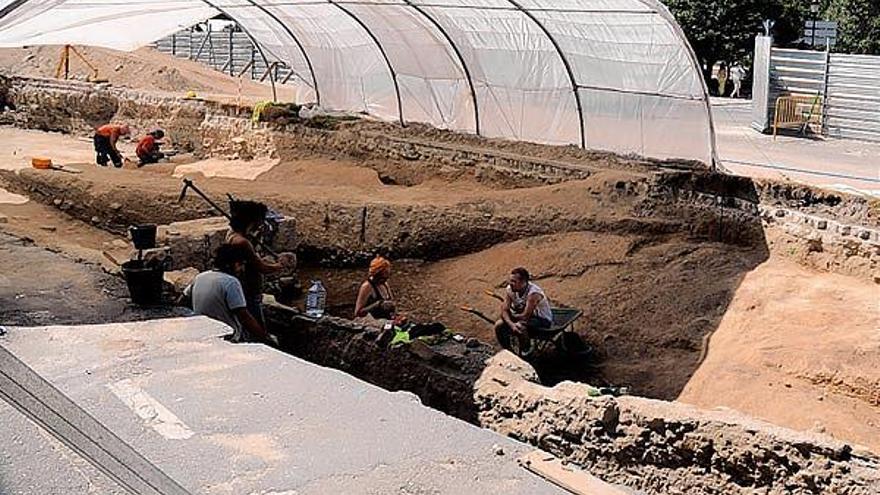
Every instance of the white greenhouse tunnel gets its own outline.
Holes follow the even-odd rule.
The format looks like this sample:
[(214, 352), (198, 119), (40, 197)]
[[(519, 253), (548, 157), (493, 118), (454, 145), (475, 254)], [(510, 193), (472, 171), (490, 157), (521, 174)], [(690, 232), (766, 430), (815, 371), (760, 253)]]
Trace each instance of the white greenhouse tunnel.
[(664, 159), (688, 159), (714, 166), (716, 159), (714, 133), (707, 89), (694, 53), (668, 9), (653, 0), (21, 0), (0, 0), (0, 48), (47, 44), (80, 44), (130, 51), (221, 13), (236, 21), (259, 46), (264, 56), (283, 61), (298, 74), (300, 103), (315, 102), (327, 109), (368, 113), (386, 120), (427, 123), (441, 128), (501, 138), (580, 147)]

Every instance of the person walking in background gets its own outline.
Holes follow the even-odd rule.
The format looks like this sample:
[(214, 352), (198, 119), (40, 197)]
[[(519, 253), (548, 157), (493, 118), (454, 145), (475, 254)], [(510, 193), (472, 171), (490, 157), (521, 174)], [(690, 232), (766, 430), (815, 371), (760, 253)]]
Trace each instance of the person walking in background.
[(96, 161), (99, 166), (107, 166), (111, 160), (115, 168), (121, 168), (123, 164), (123, 159), (117, 148), (118, 137), (130, 135), (130, 129), (128, 125), (124, 124), (105, 124), (97, 129), (93, 137), (94, 148), (96, 153)]
[(726, 85), (728, 78), (728, 68), (726, 62), (721, 62), (719, 65), (717, 80), (718, 78), (718, 96), (722, 97), (725, 96), (726, 89)]
[(741, 91), (742, 83), (745, 78), (746, 74), (745, 70), (740, 63), (737, 62), (731, 67), (730, 72), (730, 79), (733, 85), (733, 90), (731, 94), (731, 98), (739, 98)]

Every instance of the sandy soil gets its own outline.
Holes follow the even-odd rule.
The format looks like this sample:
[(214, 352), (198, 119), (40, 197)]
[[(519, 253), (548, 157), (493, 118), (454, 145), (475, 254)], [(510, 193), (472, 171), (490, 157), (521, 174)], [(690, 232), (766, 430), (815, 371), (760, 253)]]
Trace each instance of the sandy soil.
[[(32, 201), (28, 201), (22, 204), (0, 203), (0, 230), (19, 238), (56, 252), (64, 253), (70, 259), (89, 263), (110, 273), (117, 273), (118, 267), (112, 260), (121, 262), (129, 259), (134, 252), (129, 240), (92, 226), (67, 215), (55, 208)], [(0, 197), (4, 190), (0, 186)]]
[(880, 453), (880, 286), (839, 275), (812, 271), (786, 260), (772, 258), (747, 274), (712, 338), (706, 358), (680, 395), (679, 400), (706, 407), (725, 406), (797, 429), (821, 431), (844, 440), (865, 445)]
[[(173, 94), (180, 96), (194, 90), (198, 96), (226, 101), (235, 101), (241, 94), (241, 101), (250, 103), (261, 100), (270, 100), (272, 96), (270, 85), (244, 78), (238, 79), (214, 70), (202, 64), (186, 59), (176, 58), (147, 47), (130, 52), (126, 52), (94, 47), (76, 47), (98, 70), (98, 76), (116, 86)], [(16, 75), (38, 77), (54, 77), (61, 50), (61, 46), (41, 46), (24, 48), (0, 48), (0, 69)], [(74, 55), (70, 62), (71, 77), (84, 80), (92, 72)], [(295, 95), (292, 89), (278, 84), (277, 88), (279, 100), (293, 101)]]
[[(491, 326), (474, 316), (459, 309), (462, 304), (471, 306), (492, 317), (498, 317), (500, 302), (484, 294), (486, 289), (502, 294), (510, 268), (521, 265), (529, 268), (554, 305), (573, 307), (585, 310), (575, 329), (596, 348), (603, 361), (599, 369), (581, 370), (558, 368), (555, 354), (546, 355), (546, 366), (536, 366), (552, 381), (568, 378), (588, 379), (629, 386), (638, 394), (667, 399), (674, 399), (697, 367), (704, 336), (715, 329), (743, 274), (762, 260), (762, 252), (718, 244), (695, 243), (678, 238), (661, 239), (588, 232), (579, 232), (536, 237), (499, 245), (480, 252), (431, 263), (408, 262), (396, 263), (392, 283), (402, 310), (418, 321), (441, 321), (454, 330), (490, 343), (495, 340)], [(351, 318), (353, 295), (366, 275), (362, 270), (315, 270), (308, 271), (309, 278), (322, 277), (329, 288), (328, 298), (334, 313)]]
[(7, 225), (0, 223), (0, 325), (19, 325), (32, 326), (62, 324), (100, 323), (149, 319), (180, 315), (184, 312), (178, 308), (160, 308), (144, 309), (131, 305), (127, 298), (127, 291), (124, 281), (103, 272), (98, 266), (72, 259), (65, 254), (54, 253), (42, 247), (6, 233)]

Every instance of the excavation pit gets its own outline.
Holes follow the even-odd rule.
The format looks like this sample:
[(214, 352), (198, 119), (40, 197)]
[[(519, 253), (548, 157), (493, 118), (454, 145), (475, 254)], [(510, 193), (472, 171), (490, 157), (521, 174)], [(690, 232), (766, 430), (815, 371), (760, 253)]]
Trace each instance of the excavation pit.
[[(133, 92), (109, 91), (114, 98), (138, 103), (117, 106), (115, 117), (137, 121), (132, 109), (152, 108), (150, 115), (167, 115), (196, 153), (186, 159), (190, 177), (212, 197), (221, 201), (225, 194), (264, 201), (290, 219), (275, 248), (298, 252), (301, 282), (320, 277), (328, 288), (331, 318), (317, 324), (286, 308), (270, 306), (269, 318), (286, 351), (389, 389), (413, 391), (425, 405), (528, 442), (650, 493), (760, 489), (782, 494), (786, 480), (833, 480), (829, 493), (849, 486), (845, 471), (852, 467), (870, 488), (877, 461), (854, 445), (875, 442), (877, 374), (865, 374), (878, 351), (863, 347), (877, 327), (861, 312), (829, 303), (845, 299), (854, 308), (868, 308), (880, 256), (877, 216), (871, 205), (852, 197), (574, 150), (460, 137), (415, 128), (403, 130), (371, 122), (349, 122), (333, 130), (251, 124), (244, 111), (165, 99), (147, 101)], [(90, 144), (75, 135), (82, 130), (81, 101), (74, 90), (62, 100), (72, 111), (51, 127), (73, 134), (55, 135), (0, 127), (0, 137), (19, 149), (64, 149), (64, 163), (83, 170), (80, 174), (32, 170), (0, 171), (3, 187), (101, 229), (101, 235), (119, 234), (138, 223), (177, 224), (175, 268), (207, 268), (211, 251), (225, 231), (225, 221), (195, 196), (178, 203), (181, 183), (174, 166), (162, 165), (136, 170), (108, 170), (92, 167)], [(498, 312), (498, 303), (482, 294), (486, 288), (500, 293), (511, 266), (526, 265), (554, 302), (585, 310), (577, 330), (597, 352), (588, 362), (562, 362), (552, 352), (530, 366), (499, 359), (490, 327), (456, 308), (467, 303), (490, 315)], [(369, 260), (379, 253), (395, 261), (391, 283), (403, 310), (419, 321), (440, 321), (465, 337), (465, 341), (391, 348), (378, 342), (378, 331), (351, 321), (354, 297)], [(776, 480), (759, 473), (745, 460), (770, 452), (741, 450), (754, 430), (793, 459), (803, 451), (832, 464), (831, 472), (794, 470)], [(708, 408), (725, 405), (805, 431), (820, 417), (831, 433), (848, 443), (772, 433), (774, 426), (752, 424), (741, 416), (722, 418), (674, 401), (683, 397)], [(627, 386), (636, 397), (583, 404), (583, 389), (565, 380)], [(18, 81), (14, 92), (50, 104), (54, 88), (38, 81)], [(43, 125), (52, 112), (28, 115), (29, 105), (18, 105), (17, 123)], [(790, 287), (805, 279), (817, 281), (805, 289), (817, 299), (801, 300)], [(732, 449), (702, 441), (721, 431)], [(849, 330), (845, 336), (831, 331), (830, 321), (845, 321)], [(666, 454), (663, 437), (675, 436), (675, 454)], [(731, 380), (744, 370), (757, 378), (747, 383)], [(514, 377), (502, 376), (497, 367), (520, 369)], [(0, 169), (15, 168), (18, 158), (5, 159)], [(792, 347), (783, 339), (801, 334), (806, 335)], [(826, 270), (819, 276), (794, 262)], [(799, 404), (802, 414), (792, 415), (790, 404)], [(852, 354), (853, 341), (860, 342), (860, 354)], [(797, 310), (773, 304), (782, 300)], [(619, 452), (610, 445), (629, 445)]]

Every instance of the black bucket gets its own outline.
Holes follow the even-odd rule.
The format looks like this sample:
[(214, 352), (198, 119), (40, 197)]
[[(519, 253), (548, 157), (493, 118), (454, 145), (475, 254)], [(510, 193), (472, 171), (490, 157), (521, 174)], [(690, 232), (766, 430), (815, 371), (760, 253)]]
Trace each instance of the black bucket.
[(162, 266), (149, 266), (140, 260), (131, 260), (122, 264), (121, 268), (128, 287), (132, 302), (136, 304), (145, 306), (158, 305), (162, 303), (163, 278), (164, 270)]
[(129, 230), (135, 248), (139, 250), (151, 249), (156, 247), (156, 240), (157, 226), (153, 224), (145, 224), (143, 225), (135, 225), (130, 227)]

